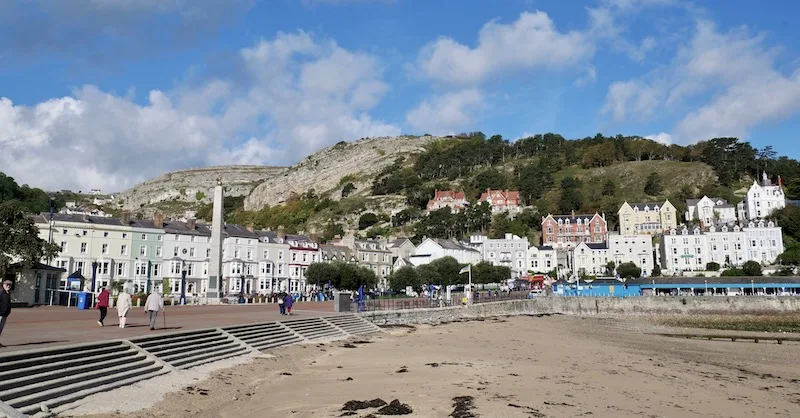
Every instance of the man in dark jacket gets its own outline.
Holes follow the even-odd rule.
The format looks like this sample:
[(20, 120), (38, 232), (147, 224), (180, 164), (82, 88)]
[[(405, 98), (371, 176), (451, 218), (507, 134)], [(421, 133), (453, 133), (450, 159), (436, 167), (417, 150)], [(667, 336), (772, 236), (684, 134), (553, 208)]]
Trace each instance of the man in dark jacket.
[[(11, 309), (11, 303), (10, 290), (13, 283), (11, 280), (5, 280), (2, 285), (2, 289), (0, 291), (0, 334), (1, 336), (7, 318), (10, 313)], [(4, 345), (0, 344), (0, 347), (5, 347)]]

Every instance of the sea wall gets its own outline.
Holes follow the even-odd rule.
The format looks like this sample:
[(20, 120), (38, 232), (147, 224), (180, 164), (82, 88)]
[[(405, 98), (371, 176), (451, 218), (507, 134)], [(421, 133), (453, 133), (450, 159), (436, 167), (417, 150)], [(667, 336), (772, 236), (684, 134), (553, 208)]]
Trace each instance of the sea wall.
[(367, 312), (360, 314), (365, 318), (378, 325), (429, 324), (434, 324), (472, 318), (515, 315), (556, 314), (580, 315), (617, 314), (646, 315), (651, 314), (700, 314), (723, 313), (780, 312), (800, 310), (800, 298), (794, 297), (646, 297), (625, 298), (604, 297), (538, 297), (532, 300), (515, 300), (477, 304), (469, 307), (458, 307)]

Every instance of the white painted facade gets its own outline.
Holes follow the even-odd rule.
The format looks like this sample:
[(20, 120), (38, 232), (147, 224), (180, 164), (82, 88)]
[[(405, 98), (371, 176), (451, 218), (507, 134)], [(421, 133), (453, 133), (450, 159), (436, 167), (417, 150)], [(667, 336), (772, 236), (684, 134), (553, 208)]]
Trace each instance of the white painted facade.
[(707, 262), (714, 262), (719, 264), (723, 268), (728, 265), (733, 266), (740, 266), (749, 259), (747, 253), (745, 235), (739, 225), (735, 224), (719, 224), (721, 225), (711, 226), (706, 233), (707, 237), (709, 259)]
[(186, 271), (185, 295), (191, 297), (198, 297), (205, 294), (208, 284), (209, 263), (211, 234), (209, 228), (204, 225), (197, 225), (193, 219), (188, 222), (170, 221), (164, 224), (164, 248), (163, 259), (164, 277), (170, 279), (168, 289), (163, 289), (164, 294), (180, 295), (182, 283), (182, 272)]
[(529, 264), (528, 255), (529, 244), (527, 239), (514, 235), (510, 233), (506, 233), (503, 239), (484, 239), (482, 243), (482, 256), (483, 260), (497, 266), (502, 266), (509, 267), (514, 278), (518, 278), (527, 273)]
[(685, 216), (686, 222), (699, 221), (705, 227), (720, 223), (729, 223), (737, 221), (737, 211), (735, 206), (727, 202), (727, 200), (719, 198), (711, 198), (704, 196), (700, 199), (695, 199), (687, 200), (687, 210)]
[(450, 256), (454, 258), (461, 264), (478, 264), (481, 260), (481, 252), (450, 240), (434, 238), (428, 238), (416, 247), (414, 254), (408, 257), (414, 266), (426, 264), (438, 259)]
[(548, 273), (555, 269), (558, 266), (556, 250), (552, 247), (548, 246), (529, 246), (528, 251), (529, 271), (536, 273)]
[(662, 269), (669, 273), (677, 274), (683, 271), (704, 271), (707, 263), (711, 260), (708, 251), (708, 236), (702, 233), (699, 227), (692, 229), (684, 227), (680, 229), (673, 229), (667, 232), (662, 236), (661, 249), (661, 259), (664, 265)]
[(760, 220), (756, 221), (750, 220), (747, 225), (742, 228), (744, 232), (748, 260), (756, 261), (762, 264), (770, 264), (774, 263), (779, 255), (785, 251), (782, 234), (782, 229), (771, 221)]
[(773, 185), (770, 180), (766, 172), (763, 173), (761, 185), (755, 180), (748, 190), (747, 195), (743, 203), (744, 208), (746, 212), (747, 219), (751, 220), (767, 218), (774, 211), (784, 208), (786, 204), (786, 200), (780, 179), (778, 185)]
[(576, 274), (581, 275), (579, 274), (598, 276), (606, 275), (607, 271), (606, 265), (611, 261), (609, 248), (606, 243), (599, 244), (582, 242), (569, 252), (569, 263), (572, 267), (572, 271)]
[(610, 261), (614, 261), (615, 265), (618, 266), (623, 263), (633, 263), (641, 269), (642, 277), (646, 277), (651, 275), (654, 267), (654, 255), (652, 239), (651, 235), (623, 235), (611, 234), (608, 241)]

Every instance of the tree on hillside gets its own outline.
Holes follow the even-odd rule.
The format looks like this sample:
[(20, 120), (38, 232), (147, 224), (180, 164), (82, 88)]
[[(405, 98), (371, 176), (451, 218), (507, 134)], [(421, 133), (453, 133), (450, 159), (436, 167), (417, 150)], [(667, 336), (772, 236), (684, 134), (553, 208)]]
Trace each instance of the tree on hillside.
[(341, 192), (341, 197), (344, 198), (350, 195), (356, 188), (352, 182), (347, 182), (349, 183), (345, 184)]
[(616, 267), (616, 271), (619, 276), (624, 279), (637, 278), (641, 277), (641, 269), (631, 262), (623, 263)]
[(800, 242), (800, 207), (792, 205), (787, 205), (785, 208), (775, 211), (770, 215), (770, 219), (774, 220), (782, 229), (783, 234), (789, 237), (796, 242)]
[(661, 179), (660, 175), (656, 172), (651, 172), (648, 176), (644, 188), (644, 192), (648, 195), (652, 196), (656, 196), (660, 194), (663, 188), (662, 187)]
[(743, 264), (741, 269), (745, 276), (762, 276), (762, 268), (760, 264), (756, 261), (750, 260)]
[(521, 199), (527, 204), (531, 204), (536, 200), (541, 198), (549, 187), (553, 184), (552, 172), (550, 168), (545, 165), (533, 163), (515, 169), (516, 185), (519, 190)]
[(39, 231), (32, 219), (26, 216), (20, 202), (14, 201), (0, 202), (0, 278), (4, 275), (12, 258), (20, 259), (24, 266), (30, 267), (41, 260), (51, 259), (58, 255), (60, 249), (58, 245), (49, 243), (39, 237)]
[(602, 189), (602, 195), (607, 196), (613, 196), (616, 194), (617, 186), (615, 182), (611, 179), (606, 179), (603, 184)]
[(489, 238), (494, 239), (498, 239), (503, 238), (506, 232), (509, 232), (510, 220), (506, 214), (501, 213), (493, 216), (489, 233)]
[(566, 214), (571, 212), (580, 210), (583, 204), (582, 197), (578, 188), (579, 184), (577, 180), (571, 177), (567, 177), (562, 180), (561, 185), (562, 193), (558, 205), (559, 214), (560, 213)]
[(371, 212), (363, 213), (359, 218), (358, 226), (359, 230), (364, 230), (379, 222), (379, 219), (377, 215)]
[(506, 189), (508, 186), (508, 180), (506, 176), (495, 168), (489, 168), (476, 175), (472, 183), (473, 187), (480, 192), (483, 192), (487, 189)]
[(778, 261), (783, 264), (787, 265), (796, 266), (800, 265), (800, 244), (796, 243), (786, 248), (786, 249), (783, 253), (778, 256)]
[(421, 284), (419, 276), (414, 268), (410, 266), (404, 266), (397, 270), (390, 276), (389, 281), (390, 288), (395, 291), (404, 291), (408, 285), (414, 289), (418, 289)]

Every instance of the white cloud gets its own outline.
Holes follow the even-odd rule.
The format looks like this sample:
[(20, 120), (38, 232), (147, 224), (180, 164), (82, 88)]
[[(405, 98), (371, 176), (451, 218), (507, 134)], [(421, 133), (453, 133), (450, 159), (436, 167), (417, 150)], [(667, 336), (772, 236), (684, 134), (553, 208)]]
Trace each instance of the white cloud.
[(373, 119), (367, 112), (377, 105), (389, 88), (382, 80), (380, 63), (370, 55), (347, 51), (330, 40), (315, 40), (306, 32), (279, 34), (272, 40), (264, 40), (240, 52), (247, 81), (216, 79), (197, 85), (182, 85), (170, 92), (152, 90), (146, 104), (136, 104), (130, 97), (113, 95), (93, 86), (85, 86), (75, 90), (71, 96), (51, 100), (31, 106), (15, 105), (9, 98), (0, 98), (0, 167), (19, 181), (50, 189), (58, 188), (121, 190), (135, 183), (176, 168), (231, 163), (264, 164), (286, 164), (291, 163), (324, 146), (340, 141), (369, 136), (397, 135), (401, 132), (397, 126)]
[(668, 145), (672, 144), (672, 139), (671, 135), (665, 132), (661, 132), (661, 133), (650, 135), (645, 136), (646, 139), (649, 139), (663, 144)]
[(427, 133), (435, 135), (441, 135), (450, 134), (462, 131), (472, 126), (477, 112), (482, 107), (483, 95), (478, 89), (466, 89), (460, 91), (445, 93), (424, 101), (406, 114), (406, 122), (418, 133)]
[(419, 56), (417, 65), (427, 77), (447, 84), (477, 84), (491, 77), (505, 72), (543, 68), (560, 68), (582, 62), (589, 58), (594, 52), (594, 44), (582, 33), (577, 31), (559, 32), (554, 23), (545, 12), (524, 12), (514, 23), (502, 24), (494, 20), (485, 24), (479, 32), (477, 45), (473, 48), (445, 36), (425, 46)]
[(587, 70), (585, 74), (574, 81), (573, 85), (580, 87), (590, 84), (595, 82), (597, 78), (597, 74), (595, 66), (590, 66)]
[(733, 136), (745, 138), (755, 126), (781, 120), (800, 113), (800, 70), (795, 62), (793, 71), (788, 76), (778, 70), (777, 60), (782, 52), (779, 48), (766, 45), (766, 35), (752, 33), (744, 26), (725, 33), (719, 31), (711, 21), (699, 21), (689, 46), (681, 48), (668, 68), (654, 71), (640, 78), (611, 84), (603, 111), (613, 114), (615, 120), (622, 121), (631, 118), (649, 118), (656, 114), (680, 112), (687, 103), (701, 102), (700, 108), (682, 115), (671, 133), (673, 141), (680, 143), (689, 143), (714, 137)]

